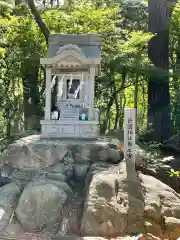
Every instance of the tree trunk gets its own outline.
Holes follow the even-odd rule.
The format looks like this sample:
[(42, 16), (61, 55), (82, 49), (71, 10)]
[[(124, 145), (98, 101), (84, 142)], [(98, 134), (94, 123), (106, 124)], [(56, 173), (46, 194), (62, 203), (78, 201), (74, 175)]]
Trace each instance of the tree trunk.
[(137, 125), (137, 118), (138, 104), (138, 76), (136, 76), (136, 82), (134, 88), (134, 107), (136, 110), (136, 119), (135, 128), (137, 132), (138, 123)]
[(172, 80), (172, 85), (174, 93), (172, 105), (173, 105), (172, 113), (173, 129), (173, 134), (177, 134), (179, 132), (180, 126), (180, 104), (179, 100), (180, 98), (179, 93), (179, 89), (180, 79), (178, 75), (175, 73), (177, 72), (180, 65), (180, 51), (177, 50), (176, 53), (175, 61), (172, 60), (173, 59), (175, 54), (174, 53), (172, 57), (171, 55), (172, 66), (173, 73)]
[(104, 113), (104, 114), (103, 118), (104, 116), (103, 122), (100, 127), (100, 132), (103, 134), (107, 131), (110, 117), (111, 108), (114, 102), (116, 94), (117, 94), (114, 90), (114, 93), (111, 88), (111, 93), (112, 93), (110, 98), (108, 100), (106, 110)]
[(116, 94), (115, 100), (116, 110), (116, 114), (114, 126), (114, 130), (116, 130), (118, 128), (118, 124), (120, 116), (120, 106), (118, 101), (118, 97)]
[(24, 129), (27, 130), (39, 130), (40, 128), (40, 108), (39, 110), (40, 105), (40, 101), (38, 85), (37, 81), (38, 79), (38, 68), (34, 68), (36, 69), (33, 69), (24, 74), (23, 83), (23, 87), (24, 107)]
[(26, 3), (26, 1), (24, 0), (15, 0), (15, 5), (18, 5)]
[(144, 119), (145, 119), (146, 107), (147, 107), (145, 98), (146, 92), (145, 93), (146, 86), (146, 82), (144, 81), (142, 81), (142, 100), (143, 104), (142, 109), (142, 113), (139, 123), (140, 125), (138, 126), (143, 126), (144, 122), (145, 122)]
[(47, 45), (48, 44), (48, 40), (50, 33), (49, 29), (47, 27), (43, 21), (37, 9), (36, 8), (35, 3), (34, 5), (34, 0), (28, 0), (27, 3), (28, 1), (28, 5), (31, 10), (32, 13), (34, 17), (36, 22), (41, 30), (46, 40)]
[(168, 29), (167, 25), (171, 14), (171, 10), (169, 6), (169, 2), (166, 0), (149, 0), (148, 9), (149, 13), (149, 17), (148, 22), (149, 31), (153, 33), (157, 33), (149, 42), (148, 51), (149, 57), (155, 68), (159, 69), (158, 74), (153, 74), (149, 77), (148, 88), (148, 122), (151, 131), (150, 135), (153, 140), (162, 142), (170, 137), (172, 133), (172, 129), (170, 117), (170, 111), (169, 107), (170, 103), (169, 82), (169, 73), (168, 75), (169, 67), (169, 53), (168, 44), (169, 46), (168, 37)]
[(126, 68), (124, 67), (122, 71), (121, 87), (121, 91), (119, 95), (120, 101), (120, 112), (119, 125), (119, 129), (122, 129), (124, 120), (124, 110), (126, 102), (125, 89), (124, 90), (126, 82), (127, 72)]

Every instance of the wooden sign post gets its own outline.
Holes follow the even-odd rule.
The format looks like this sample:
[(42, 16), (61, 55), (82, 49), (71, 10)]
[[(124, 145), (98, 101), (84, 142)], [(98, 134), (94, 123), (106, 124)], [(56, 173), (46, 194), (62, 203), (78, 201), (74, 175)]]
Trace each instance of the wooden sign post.
[(127, 166), (132, 166), (133, 169), (135, 169), (135, 137), (136, 119), (136, 110), (135, 108), (129, 109), (131, 108), (125, 108), (124, 111), (124, 156), (127, 163)]

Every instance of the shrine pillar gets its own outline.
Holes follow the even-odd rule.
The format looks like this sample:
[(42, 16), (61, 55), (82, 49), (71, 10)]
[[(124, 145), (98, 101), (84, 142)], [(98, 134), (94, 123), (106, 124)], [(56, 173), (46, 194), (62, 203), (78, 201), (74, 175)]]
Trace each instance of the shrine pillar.
[(84, 87), (83, 85), (84, 91), (84, 107), (87, 108), (88, 108), (89, 102), (88, 103), (89, 99), (89, 91), (88, 86), (89, 80), (88, 82), (89, 78), (89, 73), (85, 73), (84, 76)]
[(45, 120), (50, 120), (51, 118), (51, 67), (46, 67), (46, 84), (45, 99)]
[(91, 66), (89, 70), (89, 120), (93, 120), (93, 115), (94, 99), (94, 93), (95, 83), (94, 85), (95, 81), (95, 67), (93, 66)]

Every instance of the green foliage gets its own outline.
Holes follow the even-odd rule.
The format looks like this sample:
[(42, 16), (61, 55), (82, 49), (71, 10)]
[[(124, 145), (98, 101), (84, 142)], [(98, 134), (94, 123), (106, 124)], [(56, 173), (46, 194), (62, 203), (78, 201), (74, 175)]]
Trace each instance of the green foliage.
[(0, 48), (0, 57), (4, 57), (6, 51), (4, 50), (6, 49)]
[(172, 169), (171, 170), (169, 174), (171, 177), (175, 176), (179, 178), (180, 176), (180, 171), (176, 171)]
[(13, 7), (11, 3), (8, 3), (4, 1), (0, 1), (0, 16), (5, 18), (9, 18), (12, 13)]

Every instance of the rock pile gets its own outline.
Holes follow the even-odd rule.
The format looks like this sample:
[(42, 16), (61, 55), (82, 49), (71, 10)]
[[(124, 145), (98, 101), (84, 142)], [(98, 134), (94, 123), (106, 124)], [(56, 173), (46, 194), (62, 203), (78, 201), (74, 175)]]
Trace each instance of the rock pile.
[[(0, 188), (0, 236), (10, 237), (16, 239), (47, 239), (51, 238), (55, 240), (61, 239), (68, 240), (68, 236), (70, 235), (69, 239), (99, 240), (110, 239), (164, 239), (169, 239), (176, 240), (180, 235), (180, 195), (168, 186), (153, 177), (137, 172), (133, 178), (127, 170), (125, 162), (120, 158), (118, 141), (102, 140), (81, 142), (83, 141), (64, 141), (40, 140), (38, 136), (32, 136), (20, 140), (9, 146), (7, 150), (1, 155), (1, 160), (5, 168), (12, 168), (8, 173), (8, 179), (12, 182)], [(140, 154), (142, 153), (137, 153), (136, 158), (138, 163)]]

